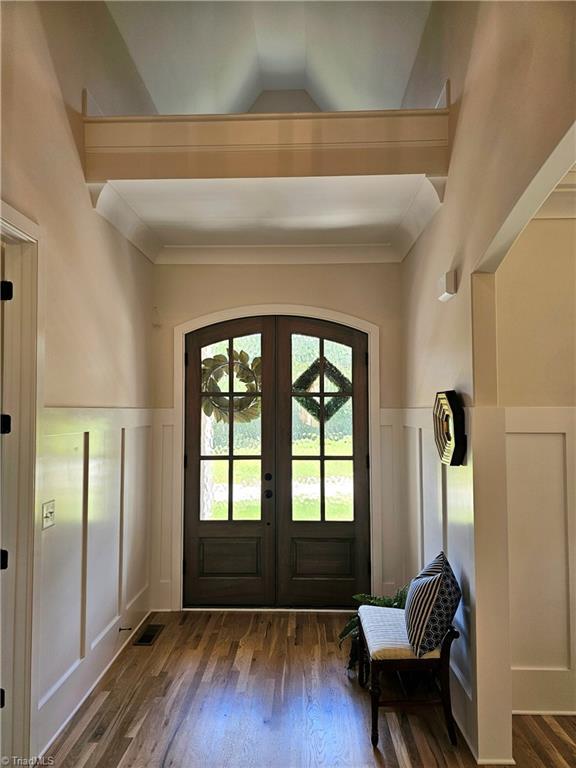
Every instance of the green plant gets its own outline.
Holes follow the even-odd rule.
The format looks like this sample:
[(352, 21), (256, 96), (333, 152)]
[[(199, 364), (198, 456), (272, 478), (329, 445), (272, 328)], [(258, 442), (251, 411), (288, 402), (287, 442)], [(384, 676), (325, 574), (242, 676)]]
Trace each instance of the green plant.
[[(362, 593), (353, 596), (353, 598), (359, 605), (368, 605), (402, 609), (405, 607), (407, 594), (409, 585), (405, 585), (392, 596), (376, 596)], [(359, 619), (357, 611), (348, 621), (339, 634), (339, 644), (341, 648), (344, 640), (351, 639), (351, 646), (348, 669), (353, 669), (358, 661)]]
[(232, 374), (245, 386), (246, 396), (235, 397), (232, 402), (235, 422), (249, 422), (259, 417), (260, 413), (260, 399), (255, 395), (261, 387), (262, 365), (262, 360), (260, 356), (255, 356), (251, 362), (248, 352), (232, 350), (232, 360), (226, 354), (219, 354), (203, 359), (201, 375), (202, 391), (209, 393), (203, 400), (202, 409), (207, 417), (213, 417), (216, 422), (228, 422), (230, 417), (230, 399), (222, 391), (218, 382), (225, 376)]

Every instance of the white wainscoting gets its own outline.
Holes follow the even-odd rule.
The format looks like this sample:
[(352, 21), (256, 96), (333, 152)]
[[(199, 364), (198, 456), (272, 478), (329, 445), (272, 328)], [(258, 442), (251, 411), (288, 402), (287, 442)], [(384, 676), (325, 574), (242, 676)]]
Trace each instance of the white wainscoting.
[[(99, 409), (45, 408), (39, 423), (35, 535), (34, 590), (32, 754), (41, 754), (61, 729), (148, 613), (150, 573), (150, 552), (152, 411), (133, 409)], [(55, 502), (55, 525), (42, 529), (42, 503)], [(121, 627), (131, 627), (131, 631), (119, 631)]]
[(508, 408), (506, 412), (506, 446), (510, 565), (511, 655), (514, 712), (576, 712), (576, 408)]
[(177, 432), (175, 428), (175, 413), (173, 409), (158, 409), (154, 412), (153, 463), (153, 503), (155, 512), (152, 524), (152, 561), (151, 606), (156, 610), (179, 610), (178, 596), (181, 590), (174, 583), (175, 574), (181, 574), (182, 556), (177, 564), (174, 563), (174, 553), (180, 546), (174, 542), (178, 532), (173, 530), (173, 523), (177, 506), (175, 495), (175, 474), (181, 470), (175, 466), (174, 455), (175, 440)]
[[(471, 748), (476, 752), (476, 715), (473, 689), (474, 671), (474, 554), (473, 489), (471, 459), (464, 467), (445, 467), (439, 460), (433, 433), (432, 408), (413, 408), (399, 411), (400, 434), (396, 449), (399, 453), (398, 470), (399, 495), (397, 548), (402, 554), (402, 562), (398, 568), (402, 583), (408, 582), (422, 566), (442, 550), (446, 552), (462, 588), (463, 597), (454, 621), (461, 636), (452, 647), (452, 687), (454, 715)], [(469, 442), (471, 434), (472, 409), (466, 409), (467, 430)]]

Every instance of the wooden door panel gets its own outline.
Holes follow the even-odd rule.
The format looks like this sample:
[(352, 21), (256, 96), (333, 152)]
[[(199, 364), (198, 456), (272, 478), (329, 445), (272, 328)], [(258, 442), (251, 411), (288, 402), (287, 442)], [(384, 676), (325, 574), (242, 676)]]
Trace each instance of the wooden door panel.
[[(277, 357), (277, 533), (278, 583), (277, 604), (309, 606), (351, 606), (354, 593), (370, 590), (369, 540), (368, 412), (367, 403), (367, 338), (365, 334), (339, 325), (311, 319), (279, 317), (276, 333)], [(353, 413), (348, 418), (348, 436), (342, 439), (342, 429), (331, 429), (338, 419), (342, 425), (346, 406)], [(334, 365), (333, 355), (337, 346), (349, 351), (349, 362), (343, 357)], [(348, 507), (338, 497), (338, 483), (347, 485)], [(311, 487), (320, 488), (319, 500), (310, 503)], [(292, 347), (301, 343), (300, 353)]]
[(201, 577), (231, 577), (240, 576), (257, 578), (261, 576), (261, 538), (251, 537), (220, 538), (208, 537), (203, 537), (198, 539), (199, 547), (199, 565), (198, 572)]
[[(219, 324), (188, 335), (186, 339), (186, 451), (184, 535), (184, 605), (273, 605), (275, 597), (274, 487), (273, 482), (275, 447), (274, 415), (275, 411), (274, 380), (274, 318), (255, 317)], [(261, 357), (261, 369), (255, 368), (255, 359)]]
[(344, 578), (349, 579), (354, 577), (354, 538), (301, 538), (293, 537), (291, 541), (292, 552), (291, 563), (291, 578)]

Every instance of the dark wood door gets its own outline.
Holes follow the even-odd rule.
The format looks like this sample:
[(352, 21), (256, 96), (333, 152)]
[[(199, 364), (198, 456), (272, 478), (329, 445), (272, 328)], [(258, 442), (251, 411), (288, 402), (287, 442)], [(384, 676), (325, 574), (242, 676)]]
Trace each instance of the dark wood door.
[(272, 484), (275, 468), (275, 381), (274, 317), (244, 319), (211, 326), (186, 336), (185, 516), (184, 521), (184, 605), (272, 605), (275, 600), (275, 501)]
[(277, 604), (282, 605), (344, 606), (350, 604), (352, 595), (361, 591), (369, 591), (370, 581), (369, 548), (369, 494), (367, 394), (367, 338), (365, 334), (343, 326), (311, 319), (282, 317), (277, 322), (277, 532), (278, 550)]
[(184, 605), (347, 606), (356, 592), (369, 590), (370, 578), (367, 376), (367, 335), (334, 323), (294, 317), (259, 317), (218, 324), (186, 336), (186, 432), (184, 580)]

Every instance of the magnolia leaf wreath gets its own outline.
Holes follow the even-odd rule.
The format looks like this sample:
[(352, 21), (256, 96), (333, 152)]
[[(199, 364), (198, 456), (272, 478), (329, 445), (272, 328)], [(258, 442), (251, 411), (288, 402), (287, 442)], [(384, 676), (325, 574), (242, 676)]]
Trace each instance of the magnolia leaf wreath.
[[(293, 386), (295, 391), (309, 392), (310, 388), (316, 379), (320, 376), (321, 362), (318, 357), (296, 380)], [(350, 392), (352, 385), (348, 378), (335, 366), (329, 361), (324, 359), (324, 375), (339, 391)], [(320, 421), (322, 412), (320, 402), (316, 397), (295, 396), (297, 401), (306, 411), (318, 421)], [(324, 401), (324, 420), (328, 421), (344, 406), (348, 398), (340, 397), (333, 397)]]
[(218, 422), (228, 422), (230, 417), (230, 397), (222, 392), (219, 383), (225, 375), (229, 375), (231, 369), (237, 380), (245, 386), (246, 394), (233, 398), (232, 407), (235, 422), (249, 422), (257, 418), (260, 414), (260, 398), (255, 394), (261, 389), (261, 380), (262, 360), (260, 356), (255, 356), (251, 361), (248, 352), (232, 350), (232, 362), (227, 354), (219, 354), (203, 359), (201, 365), (202, 391), (210, 394), (203, 398), (202, 409), (207, 417), (212, 417)]

